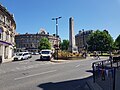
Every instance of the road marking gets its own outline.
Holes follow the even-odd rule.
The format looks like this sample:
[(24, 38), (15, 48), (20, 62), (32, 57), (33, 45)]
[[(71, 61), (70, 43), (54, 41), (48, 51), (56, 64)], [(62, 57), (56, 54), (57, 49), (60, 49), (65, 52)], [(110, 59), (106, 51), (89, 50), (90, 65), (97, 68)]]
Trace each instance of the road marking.
[(8, 72), (13, 72), (18, 71), (27, 70), (33, 68), (37, 68), (42, 65), (47, 65), (51, 63), (48, 62), (46, 63), (37, 64), (29, 65), (26, 66), (26, 65), (20, 67), (16, 67), (12, 69), (6, 71), (1, 69), (0, 70), (0, 74), (4, 74)]
[(37, 68), (41, 65), (46, 65), (51, 63), (45, 63), (43, 64), (35, 64), (27, 66), (16, 67), (13, 69), (7, 70), (9, 71), (4, 71), (0, 69), (0, 74), (3, 73), (5, 73), (13, 71), (18, 71), (27, 70), (33, 68)]
[(20, 64), (24, 65), (29, 64), (29, 62), (22, 62), (18, 64), (22, 65)]
[[(60, 61), (56, 62), (58, 61), (54, 62), (54, 61), (50, 63), (55, 64), (66, 64), (72, 62), (70, 61)], [(61, 63), (58, 63), (59, 62)]]
[(79, 67), (80, 65), (80, 64), (76, 66), (74, 67)]
[(18, 80), (31, 77), (41, 75), (51, 73), (56, 71), (58, 70), (52, 70), (50, 71), (39, 73), (26, 76), (17, 78), (14, 78), (14, 80)]

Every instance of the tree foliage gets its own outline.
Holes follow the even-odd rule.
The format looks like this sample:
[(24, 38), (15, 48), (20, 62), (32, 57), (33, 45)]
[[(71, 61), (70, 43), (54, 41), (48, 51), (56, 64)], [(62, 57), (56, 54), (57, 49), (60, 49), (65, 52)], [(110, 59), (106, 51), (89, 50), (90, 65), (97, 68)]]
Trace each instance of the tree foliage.
[(98, 30), (94, 32), (89, 36), (87, 43), (88, 45), (88, 50), (93, 51), (107, 51), (112, 50), (113, 46), (113, 39), (107, 30), (102, 31)]
[(48, 39), (44, 37), (45, 38), (41, 38), (40, 40), (38, 49), (42, 50), (43, 49), (51, 49), (51, 45)]
[(116, 48), (120, 50), (120, 35), (116, 38), (115, 43)]
[(63, 40), (63, 42), (61, 42), (60, 47), (61, 50), (68, 50), (69, 45), (69, 41), (67, 40)]

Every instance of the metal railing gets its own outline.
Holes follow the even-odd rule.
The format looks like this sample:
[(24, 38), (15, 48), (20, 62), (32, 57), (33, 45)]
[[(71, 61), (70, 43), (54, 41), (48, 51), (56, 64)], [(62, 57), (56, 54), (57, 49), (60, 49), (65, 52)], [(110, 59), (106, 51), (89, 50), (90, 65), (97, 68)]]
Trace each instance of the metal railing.
[(107, 60), (95, 62), (92, 64), (93, 72), (93, 82), (96, 83), (100, 84), (100, 85), (104, 87), (102, 88), (106, 88), (107, 86), (107, 90), (117, 90), (115, 89), (116, 87), (116, 72), (119, 72), (119, 69), (118, 69), (120, 66), (120, 56), (116, 56), (118, 57), (109, 58), (111, 59)]

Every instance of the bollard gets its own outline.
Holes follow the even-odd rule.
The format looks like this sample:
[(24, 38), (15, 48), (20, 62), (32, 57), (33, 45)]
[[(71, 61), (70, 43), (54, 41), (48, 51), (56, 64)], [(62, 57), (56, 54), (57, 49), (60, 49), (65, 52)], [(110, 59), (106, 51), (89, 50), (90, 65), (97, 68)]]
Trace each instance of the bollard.
[(104, 64), (102, 60), (102, 80), (105, 80), (105, 75), (104, 68)]
[(95, 84), (95, 71), (94, 64), (95, 66), (94, 62), (92, 65), (93, 71), (93, 81)]

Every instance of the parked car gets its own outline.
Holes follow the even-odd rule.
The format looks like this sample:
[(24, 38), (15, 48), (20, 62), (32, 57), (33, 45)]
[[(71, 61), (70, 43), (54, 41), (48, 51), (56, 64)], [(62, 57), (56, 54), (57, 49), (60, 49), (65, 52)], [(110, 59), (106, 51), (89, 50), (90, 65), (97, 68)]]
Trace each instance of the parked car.
[(45, 49), (46, 50), (41, 50), (40, 53), (40, 60), (51, 60), (53, 58), (52, 55), (53, 54), (51, 50)]
[(28, 54), (29, 58), (32, 58), (32, 54), (29, 52)]
[(32, 55), (39, 55), (39, 53), (37, 52), (32, 52)]
[(22, 60), (26, 59), (31, 58), (31, 56), (29, 52), (20, 52), (16, 53), (16, 55), (14, 56), (14, 60)]

